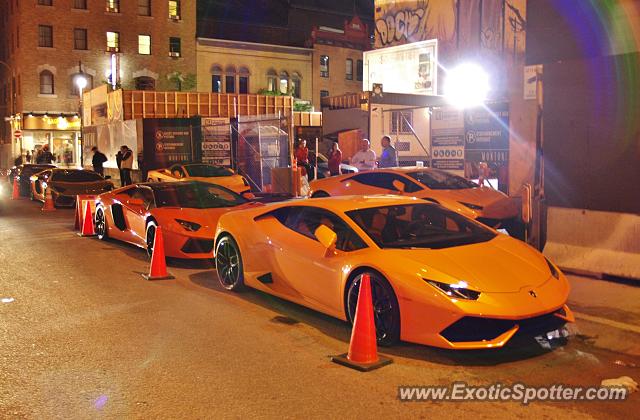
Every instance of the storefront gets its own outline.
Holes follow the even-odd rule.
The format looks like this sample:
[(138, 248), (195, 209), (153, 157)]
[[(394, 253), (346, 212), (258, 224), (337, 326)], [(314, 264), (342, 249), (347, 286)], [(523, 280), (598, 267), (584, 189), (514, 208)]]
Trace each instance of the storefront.
[(23, 158), (35, 162), (37, 154), (47, 145), (54, 156), (54, 163), (60, 166), (77, 166), (80, 161), (80, 131), (81, 125), (79, 115), (71, 113), (51, 114), (39, 114), (31, 113), (22, 115), (21, 122), (21, 128), (22, 134), (20, 147), (22, 151)]

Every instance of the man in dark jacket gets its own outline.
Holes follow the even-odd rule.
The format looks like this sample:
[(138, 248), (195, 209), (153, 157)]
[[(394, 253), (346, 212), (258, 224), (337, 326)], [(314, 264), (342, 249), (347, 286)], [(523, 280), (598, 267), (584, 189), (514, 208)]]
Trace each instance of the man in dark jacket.
[(36, 159), (36, 163), (41, 164), (51, 164), (54, 159), (54, 155), (50, 152), (48, 144), (46, 144), (42, 147), (41, 152)]
[(96, 146), (95, 146), (91, 148), (91, 150), (94, 154), (92, 159), (92, 163), (94, 171), (99, 174), (103, 176), (104, 176), (104, 169), (103, 164), (108, 160), (106, 156), (102, 153), (100, 152)]

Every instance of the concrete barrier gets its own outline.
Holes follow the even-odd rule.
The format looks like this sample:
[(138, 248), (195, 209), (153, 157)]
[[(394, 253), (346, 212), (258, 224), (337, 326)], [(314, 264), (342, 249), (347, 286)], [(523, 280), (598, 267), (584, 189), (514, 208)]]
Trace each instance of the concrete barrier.
[(640, 215), (635, 214), (617, 213), (565, 208), (552, 207), (548, 208), (547, 230), (548, 239), (544, 251), (545, 255), (562, 268), (580, 272), (588, 272), (600, 275), (608, 275), (617, 276), (640, 280)]

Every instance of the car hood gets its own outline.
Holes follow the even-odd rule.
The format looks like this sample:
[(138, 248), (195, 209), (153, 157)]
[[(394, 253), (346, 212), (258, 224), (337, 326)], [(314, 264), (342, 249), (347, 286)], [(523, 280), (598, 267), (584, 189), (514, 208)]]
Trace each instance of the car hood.
[(517, 216), (519, 209), (515, 202), (503, 193), (492, 188), (486, 187), (459, 189), (443, 190), (429, 190), (440, 195), (445, 196), (450, 199), (459, 202), (463, 202), (482, 206), (483, 208), (480, 212), (484, 217), (499, 218), (505, 218)]
[(389, 258), (393, 261), (405, 260), (407, 264), (415, 266), (423, 278), (436, 280), (451, 277), (453, 281), (464, 281), (468, 283), (470, 288), (483, 292), (509, 293), (516, 292), (528, 287), (535, 287), (541, 285), (551, 277), (549, 268), (544, 258), (541, 254), (522, 242), (500, 234), (496, 238), (483, 243), (440, 249), (400, 249), (388, 249), (390, 254)]

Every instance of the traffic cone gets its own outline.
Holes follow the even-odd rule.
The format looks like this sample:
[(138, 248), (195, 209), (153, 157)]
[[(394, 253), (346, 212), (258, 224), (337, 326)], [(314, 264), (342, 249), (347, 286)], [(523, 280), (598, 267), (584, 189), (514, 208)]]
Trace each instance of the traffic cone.
[(50, 188), (45, 188), (45, 199), (44, 204), (41, 210), (44, 212), (54, 211), (56, 210), (53, 198), (51, 193)]
[(336, 363), (364, 372), (370, 371), (386, 365), (392, 363), (391, 359), (377, 355), (377, 343), (370, 280), (369, 274), (363, 274), (361, 280), (360, 288), (358, 294), (358, 298), (349, 349), (348, 353), (337, 356), (333, 356), (331, 360)]
[(82, 199), (83, 195), (78, 195), (76, 198), (76, 205), (74, 219), (74, 230), (80, 230), (81, 228), (83, 219), (82, 214), (82, 204), (83, 200)]
[(11, 200), (15, 200), (22, 198), (20, 196), (19, 186), (16, 175), (15, 177), (14, 175), (13, 182), (13, 188)]
[(149, 275), (143, 274), (141, 276), (147, 280), (163, 280), (176, 278), (167, 272), (163, 236), (161, 227), (157, 226), (155, 234)]
[(78, 233), (78, 236), (96, 236), (95, 232), (92, 212), (90, 202), (87, 201), (85, 207), (83, 222), (81, 232)]

